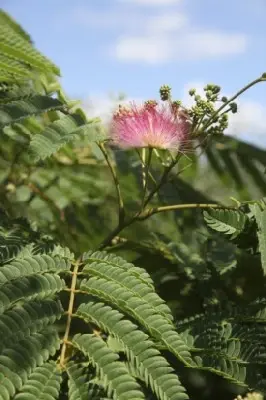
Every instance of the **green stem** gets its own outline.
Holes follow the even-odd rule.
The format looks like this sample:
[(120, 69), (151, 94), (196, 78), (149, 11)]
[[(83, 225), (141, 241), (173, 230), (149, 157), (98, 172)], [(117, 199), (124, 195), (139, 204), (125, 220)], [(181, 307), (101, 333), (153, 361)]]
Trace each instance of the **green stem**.
[[(151, 180), (154, 184), (156, 187), (156, 183), (157, 184), (155, 179), (151, 173), (152, 172), (148, 171), (148, 175)], [(137, 154), (140, 159), (142, 166), (143, 164), (142, 157), (139, 151), (137, 150), (139, 149), (135, 149)]]
[(141, 151), (142, 170), (142, 181), (143, 191), (144, 189), (145, 188), (147, 179), (146, 178), (146, 148), (142, 148)]
[(238, 207), (232, 206), (224, 206), (220, 204), (217, 204), (194, 203), (190, 204), (181, 204), (165, 206), (157, 207), (152, 208), (144, 210), (143, 212), (138, 215), (137, 220), (143, 220), (151, 216), (152, 215), (162, 212), (169, 211), (187, 209), (206, 209), (210, 208), (227, 209), (238, 209)]
[(161, 188), (167, 181), (168, 174), (169, 174), (171, 170), (172, 170), (179, 160), (181, 156), (180, 154), (180, 156), (173, 160), (169, 166), (165, 167), (164, 171), (161, 178), (159, 182), (156, 186), (150, 193), (147, 197), (145, 201), (143, 206), (146, 207), (147, 204), (151, 201), (154, 196)]
[(149, 170), (151, 162), (152, 154), (152, 148), (149, 148), (148, 151), (148, 157), (146, 163), (145, 161), (144, 170), (144, 177), (145, 177), (143, 189), (143, 196), (142, 205), (142, 209), (144, 208), (146, 193), (147, 192), (148, 180)]
[(117, 175), (115, 169), (110, 160), (107, 152), (103, 143), (98, 143), (98, 146), (102, 152), (103, 155), (107, 163), (113, 178), (113, 179), (116, 189), (118, 201), (119, 215), (119, 225), (124, 220), (125, 214), (124, 205), (122, 196), (120, 186)]

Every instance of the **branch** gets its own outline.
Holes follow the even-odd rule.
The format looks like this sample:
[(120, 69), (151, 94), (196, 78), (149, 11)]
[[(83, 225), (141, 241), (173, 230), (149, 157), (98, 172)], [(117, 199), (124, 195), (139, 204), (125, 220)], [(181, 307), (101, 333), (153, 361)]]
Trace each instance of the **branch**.
[(107, 152), (105, 148), (103, 143), (98, 143), (98, 146), (102, 152), (103, 155), (107, 163), (113, 178), (113, 179), (116, 189), (118, 201), (119, 213), (119, 224), (121, 224), (124, 219), (125, 215), (124, 205), (122, 196), (120, 186), (115, 169), (112, 164), (110, 160)]
[(178, 210), (193, 209), (206, 209), (210, 208), (223, 209), (233, 209), (237, 210), (240, 207), (230, 206), (224, 206), (220, 204), (215, 204), (194, 203), (190, 204), (181, 204), (165, 206), (158, 207), (152, 208), (147, 209), (141, 212), (136, 213), (132, 218), (122, 224), (117, 226), (100, 245), (97, 249), (102, 250), (106, 247), (111, 244), (113, 239), (123, 230), (127, 227), (131, 225), (135, 222), (144, 220), (157, 213), (168, 211)]
[(212, 208), (221, 209), (238, 209), (238, 207), (232, 206), (224, 206), (220, 204), (206, 204), (202, 203), (202, 204), (193, 203), (191, 204), (181, 204), (165, 206), (157, 207), (144, 210), (143, 212), (138, 215), (137, 220), (142, 220), (146, 219), (152, 215), (156, 214), (157, 213), (168, 211), (180, 210), (185, 209), (197, 209), (195, 208), (204, 209)]

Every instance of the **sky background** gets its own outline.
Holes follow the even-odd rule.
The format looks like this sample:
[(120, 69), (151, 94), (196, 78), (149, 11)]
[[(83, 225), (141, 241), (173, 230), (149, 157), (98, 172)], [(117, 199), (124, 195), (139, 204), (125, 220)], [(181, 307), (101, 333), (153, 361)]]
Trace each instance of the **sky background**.
[[(266, 0), (74, 0), (0, 0), (1, 7), (15, 18), (31, 35), (38, 49), (51, 59), (60, 67), (63, 87), (71, 98), (81, 98), (87, 108), (93, 107), (92, 114), (107, 115), (113, 104), (112, 98), (122, 92), (130, 99), (142, 100), (158, 97), (158, 89), (163, 84), (168, 84), (172, 87), (174, 97), (188, 103), (189, 99), (186, 93), (190, 87), (202, 88), (206, 83), (215, 83), (222, 86), (224, 95), (230, 95), (266, 71)], [(233, 117), (229, 132), (266, 148), (266, 82), (252, 89), (242, 97), (239, 103), (239, 113)]]

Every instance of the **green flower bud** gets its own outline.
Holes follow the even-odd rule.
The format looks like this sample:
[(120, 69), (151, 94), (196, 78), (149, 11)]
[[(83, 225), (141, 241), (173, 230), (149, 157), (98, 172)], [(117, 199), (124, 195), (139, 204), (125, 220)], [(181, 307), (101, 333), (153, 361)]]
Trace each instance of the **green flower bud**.
[(228, 101), (228, 98), (225, 96), (224, 95), (221, 99), (221, 101), (225, 103), (226, 102)]
[(220, 117), (221, 121), (228, 121), (228, 114), (226, 113), (224, 114)]
[(221, 91), (221, 87), (217, 85), (214, 85), (213, 89), (213, 93), (216, 94), (217, 94)]
[(163, 85), (160, 87), (159, 94), (160, 92), (160, 97), (162, 101), (166, 101), (170, 99), (171, 95), (171, 87), (167, 85)]
[(233, 114), (237, 113), (237, 109), (238, 109), (237, 103), (234, 102), (230, 104), (230, 107)]
[(172, 105), (175, 106), (180, 107), (182, 105), (182, 101), (180, 100), (176, 100), (172, 102)]
[(196, 92), (196, 89), (193, 88), (189, 90), (189, 94), (190, 96), (194, 96)]
[(206, 98), (209, 100), (211, 100), (213, 95), (212, 91), (208, 90), (206, 92)]
[(204, 88), (205, 92), (206, 91), (208, 90), (213, 91), (213, 89), (215, 85), (208, 83), (210, 84), (207, 84)]

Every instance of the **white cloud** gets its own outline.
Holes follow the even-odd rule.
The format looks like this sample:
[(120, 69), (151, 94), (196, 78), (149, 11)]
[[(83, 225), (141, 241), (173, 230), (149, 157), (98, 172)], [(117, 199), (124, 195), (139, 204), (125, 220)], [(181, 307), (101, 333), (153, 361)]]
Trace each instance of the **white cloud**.
[(172, 32), (185, 27), (188, 21), (186, 15), (180, 12), (167, 12), (163, 13), (153, 12), (152, 14), (146, 15), (138, 9), (132, 10), (129, 15), (128, 9), (123, 8), (118, 11), (112, 11), (105, 13), (101, 11), (97, 11), (84, 7), (78, 7), (66, 16), (66, 18), (68, 23), (85, 27), (91, 29), (97, 29), (116, 30), (121, 29), (127, 32), (132, 31), (132, 32), (145, 31), (152, 33)]
[(258, 102), (249, 100), (238, 101), (238, 107), (239, 111), (235, 114), (230, 116), (229, 127), (227, 133), (233, 136), (238, 137), (252, 143), (265, 147), (266, 143), (266, 107)]
[(207, 31), (189, 33), (183, 31), (177, 38), (176, 34), (172, 35), (160, 35), (160, 36), (148, 34), (141, 36), (125, 36), (119, 38), (113, 50), (113, 54), (120, 60), (150, 63), (161, 63), (176, 60), (197, 60), (202, 58), (206, 59), (243, 53), (246, 49), (248, 41), (245, 35), (232, 33), (233, 34), (216, 31), (208, 32)]
[(137, 61), (144, 62), (150, 64), (155, 64), (162, 63), (169, 60), (171, 57), (171, 46), (169, 42), (162, 37), (152, 36), (145, 37), (121, 37), (117, 43), (114, 50), (116, 56), (119, 60), (128, 61)]
[(182, 43), (182, 49), (186, 57), (191, 59), (195, 58), (204, 57), (212, 57), (235, 54), (239, 54), (243, 53), (246, 49), (247, 45), (247, 38), (244, 34), (219, 32), (220, 31), (202, 31), (188, 34), (184, 36)]
[(129, 3), (142, 6), (166, 6), (179, 4), (182, 0), (117, 0), (121, 3), (129, 4), (127, 3)]
[(153, 32), (159, 33), (160, 32), (169, 32), (178, 30), (185, 27), (187, 25), (188, 21), (187, 17), (183, 14), (174, 12), (176, 13), (167, 13), (154, 16), (150, 17), (148, 21), (147, 22), (147, 29)]
[(117, 108), (119, 104), (123, 104), (131, 102), (141, 103), (143, 100), (139, 98), (125, 98), (125, 96), (120, 97), (119, 95), (111, 95), (113, 94), (107, 95), (99, 93), (91, 95), (88, 99), (83, 102), (83, 108), (88, 114), (89, 118), (100, 117), (104, 123), (109, 121), (113, 113)]

